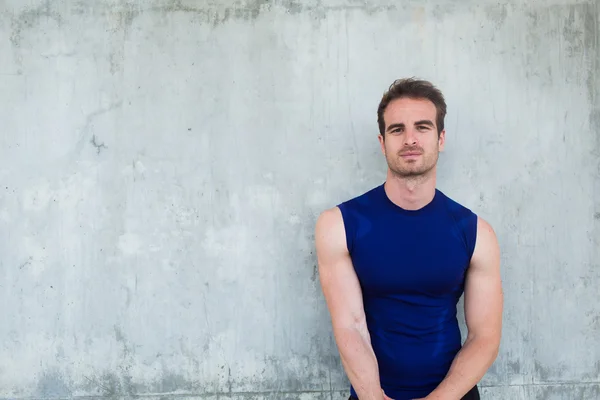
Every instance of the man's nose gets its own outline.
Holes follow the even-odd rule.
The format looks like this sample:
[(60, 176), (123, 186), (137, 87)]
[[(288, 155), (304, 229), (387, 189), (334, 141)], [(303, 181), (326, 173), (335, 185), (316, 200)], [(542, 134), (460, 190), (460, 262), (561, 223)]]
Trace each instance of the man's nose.
[(416, 145), (417, 141), (417, 136), (415, 130), (410, 128), (406, 130), (405, 139), (405, 145)]

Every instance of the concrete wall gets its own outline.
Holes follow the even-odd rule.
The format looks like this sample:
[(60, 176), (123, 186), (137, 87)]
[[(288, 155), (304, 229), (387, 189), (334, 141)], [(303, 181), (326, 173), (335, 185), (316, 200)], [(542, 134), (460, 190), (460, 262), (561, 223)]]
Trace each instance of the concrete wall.
[(600, 399), (600, 138), (600, 4), (596, 1), (362, 1), (344, 0), (278, 1), (106, 0), (88, 1), (0, 0), (0, 398), (109, 397), (140, 395), (205, 399), (345, 399), (348, 387), (335, 348), (315, 266), (313, 227), (318, 212), (383, 181), (386, 167), (377, 145), (376, 106), (382, 92), (395, 78), (414, 75), (432, 80), (442, 88), (448, 99), (447, 148), (440, 161), (439, 187), (493, 223), (503, 250), (503, 274), (506, 296), (504, 336), (500, 356), (482, 383), (485, 399)]

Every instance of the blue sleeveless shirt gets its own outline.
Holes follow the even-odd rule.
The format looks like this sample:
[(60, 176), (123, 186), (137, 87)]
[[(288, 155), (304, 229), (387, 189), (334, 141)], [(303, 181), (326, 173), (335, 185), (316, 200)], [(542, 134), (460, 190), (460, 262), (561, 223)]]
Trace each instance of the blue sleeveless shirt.
[[(454, 201), (436, 188), (433, 200), (419, 210), (404, 210), (389, 199), (383, 184), (359, 196), (338, 205), (341, 211), (345, 228), (347, 245), (362, 291), (367, 324), (379, 369), (381, 386), (387, 395), (395, 400), (411, 399), (426, 396), (444, 379), (455, 356), (461, 347), (461, 336), (456, 314), (458, 301), (463, 292), (465, 275), (475, 246), (477, 227), (477, 217), (473, 212)], [(351, 394), (357, 398), (355, 390), (351, 386)]]

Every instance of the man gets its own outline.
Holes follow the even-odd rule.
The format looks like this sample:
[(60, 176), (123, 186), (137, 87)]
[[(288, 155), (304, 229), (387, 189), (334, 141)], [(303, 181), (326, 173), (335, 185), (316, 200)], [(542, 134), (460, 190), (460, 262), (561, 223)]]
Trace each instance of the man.
[[(379, 141), (388, 166), (385, 183), (320, 214), (315, 227), (316, 247), (321, 285), (331, 317), (333, 330), (342, 363), (351, 384), (351, 399), (369, 400), (406, 399), (446, 400), (479, 399), (477, 384), (497, 357), (501, 334), (503, 300), (498, 242), (491, 226), (467, 208), (452, 200), (436, 188), (436, 171), (438, 156), (445, 143), (444, 121), (446, 106), (442, 93), (429, 82), (415, 79), (396, 80), (384, 95), (378, 109)], [(456, 316), (456, 304), (463, 293), (468, 336), (463, 346)]]

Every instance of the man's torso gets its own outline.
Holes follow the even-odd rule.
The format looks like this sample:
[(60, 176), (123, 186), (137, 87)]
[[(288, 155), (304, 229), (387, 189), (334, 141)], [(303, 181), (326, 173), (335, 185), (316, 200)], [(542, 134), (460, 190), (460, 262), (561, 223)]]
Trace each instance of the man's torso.
[(348, 249), (363, 292), (363, 301), (372, 345), (378, 361), (382, 387), (393, 399), (420, 397), (435, 388), (444, 377), (461, 345), (461, 337), (456, 315), (456, 304), (463, 292), (465, 275), (475, 246), (477, 218), (471, 211), (450, 199), (437, 189), (432, 202), (419, 210), (404, 210), (390, 201), (382, 185), (366, 193), (339, 205), (344, 221)]

